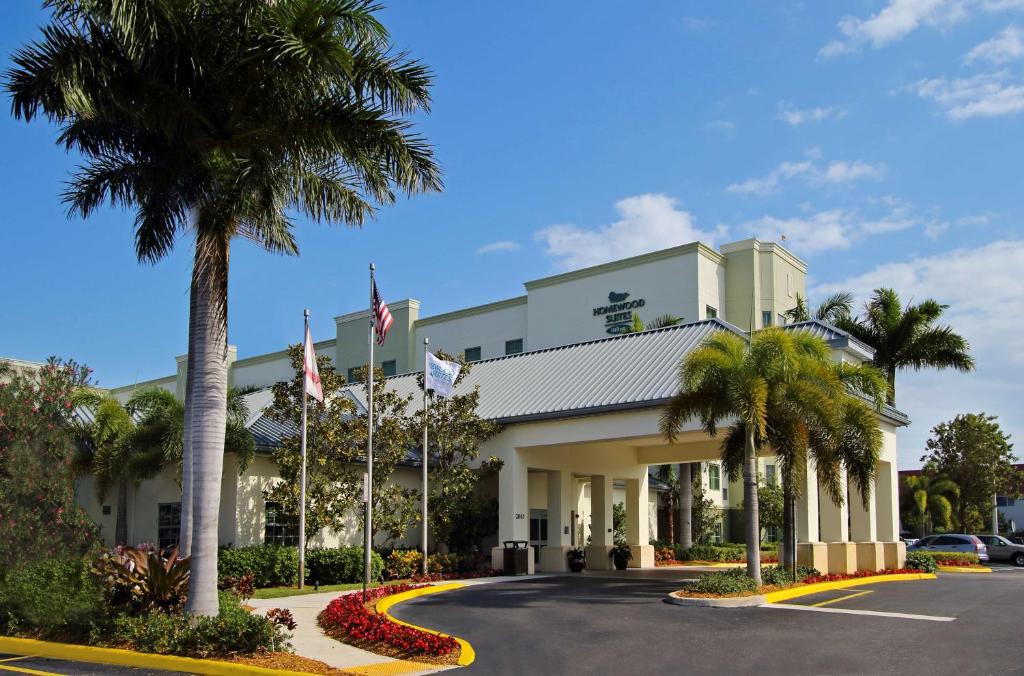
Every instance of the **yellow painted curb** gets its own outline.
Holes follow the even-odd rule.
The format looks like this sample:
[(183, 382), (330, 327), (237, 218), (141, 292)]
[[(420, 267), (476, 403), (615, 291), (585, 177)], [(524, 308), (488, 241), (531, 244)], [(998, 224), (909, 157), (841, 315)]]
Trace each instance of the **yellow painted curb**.
[(911, 573), (909, 574), (897, 574), (858, 578), (829, 582), (823, 582), (785, 589), (769, 593), (765, 595), (767, 603), (775, 603), (828, 590), (842, 589), (870, 584), (917, 580), (937, 579), (937, 575), (926, 573)]
[(940, 566), (938, 566), (938, 571), (945, 573), (992, 573), (992, 569), (987, 567), (980, 566), (976, 567), (948, 566)]
[(469, 643), (461, 638), (399, 620), (388, 613), (389, 608), (405, 601), (422, 596), (467, 587), (462, 583), (450, 583), (446, 584), (424, 587), (385, 597), (376, 605), (377, 612), (384, 615), (390, 620), (398, 624), (417, 629), (437, 636), (450, 636), (456, 640), (460, 647), (460, 655), (457, 662), (459, 666), (469, 666), (475, 659), (475, 651)]
[(218, 661), (138, 652), (120, 649), (94, 647), (17, 638), (0, 637), (0, 653), (4, 653), (124, 666), (140, 667), (216, 676), (233, 676), (241, 674), (265, 674), (269, 676), (298, 675), (303, 672), (277, 670)]

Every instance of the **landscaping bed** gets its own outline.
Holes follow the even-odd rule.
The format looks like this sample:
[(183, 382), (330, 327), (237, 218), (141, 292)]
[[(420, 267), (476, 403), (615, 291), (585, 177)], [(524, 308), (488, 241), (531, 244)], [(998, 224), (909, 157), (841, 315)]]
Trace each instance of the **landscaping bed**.
[(762, 584), (759, 588), (743, 569), (739, 569), (709, 573), (703, 576), (692, 586), (672, 593), (677, 598), (706, 599), (726, 599), (768, 595), (774, 592), (816, 584), (903, 574), (921, 574), (921, 570), (913, 568), (873, 571), (860, 571), (848, 574), (823, 574), (815, 569), (802, 567), (798, 568), (796, 578), (788, 571), (775, 567), (762, 568)]
[[(726, 545), (694, 545), (688, 548), (684, 548), (680, 545), (659, 545), (655, 547), (655, 566), (710, 565), (725, 563), (746, 564), (746, 550), (743, 545)], [(760, 557), (762, 564), (773, 564), (778, 563), (778, 555), (777, 550), (769, 549), (762, 549)]]
[(384, 597), (430, 586), (421, 584), (399, 585), (370, 589), (366, 594), (354, 593), (338, 597), (318, 616), (318, 623), (325, 633), (335, 639), (375, 653), (400, 659), (443, 665), (457, 665), (461, 650), (459, 643), (455, 638), (444, 634), (428, 632), (418, 628), (397, 623), (377, 610), (377, 605)]

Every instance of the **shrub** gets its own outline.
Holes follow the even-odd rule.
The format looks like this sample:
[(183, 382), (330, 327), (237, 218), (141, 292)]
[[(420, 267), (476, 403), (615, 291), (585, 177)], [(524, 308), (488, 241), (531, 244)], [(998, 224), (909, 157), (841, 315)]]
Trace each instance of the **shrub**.
[(298, 567), (298, 553), (296, 548), (271, 545), (260, 545), (240, 548), (222, 548), (218, 554), (218, 577), (223, 582), (224, 578), (238, 578), (252, 574), (257, 587), (289, 586), (297, 583)]
[[(311, 549), (307, 551), (307, 559), (306, 582), (318, 582), (322, 585), (327, 584), (340, 584), (360, 582), (364, 577), (364, 551), (362, 547), (342, 547), (331, 549)], [(374, 550), (371, 554), (371, 582), (377, 582), (381, 580), (384, 568), (383, 558)]]
[(798, 566), (795, 579), (790, 569), (785, 569), (779, 566), (767, 566), (762, 569), (762, 583), (765, 585), (777, 586), (788, 585), (798, 581), (802, 581), (809, 577), (816, 577), (821, 575), (820, 571), (812, 567)]
[(444, 554), (436, 553), (428, 556), (428, 572), (444, 575), (456, 573), (460, 571), (459, 560), (458, 556), (453, 553)]
[[(729, 543), (717, 545), (694, 545), (686, 550), (677, 545), (676, 552), (676, 559), (682, 561), (736, 562), (744, 562), (746, 558), (746, 545)], [(762, 563), (773, 563), (778, 561), (777, 551), (761, 551), (761, 559)]]
[(205, 657), (213, 655), (221, 656), (262, 651), (277, 651), (290, 647), (280, 625), (268, 618), (252, 614), (241, 608), (236, 597), (228, 592), (221, 592), (219, 616), (213, 617), (192, 617), (180, 614), (168, 614), (156, 611), (137, 616), (123, 615), (116, 618), (109, 635), (94, 633), (93, 643), (112, 645), (144, 652)]
[(907, 554), (906, 559), (906, 567), (928, 573), (937, 573), (938, 567), (934, 559), (930, 553), (914, 551)]
[(89, 572), (87, 563), (82, 559), (46, 560), (17, 570), (8, 571), (0, 580), (0, 629), (5, 633), (25, 633), (38, 636), (61, 638), (76, 638), (87, 635), (91, 624), (102, 621), (105, 615), (102, 588), (98, 582)]
[[(436, 656), (449, 655), (459, 648), (457, 641), (449, 636), (431, 634), (416, 628), (395, 623), (383, 615), (374, 614), (366, 608), (362, 594), (355, 593), (341, 596), (331, 602), (318, 618), (320, 626), (331, 635), (341, 640), (382, 644), (407, 653)], [(385, 596), (418, 588), (423, 585), (395, 585), (372, 589), (367, 592), (365, 602), (374, 602)]]
[(972, 565), (976, 565), (980, 563), (980, 559), (978, 555), (974, 553), (962, 552), (940, 552), (928, 552), (934, 559), (938, 565), (952, 565), (957, 566)]
[(101, 555), (90, 568), (106, 587), (108, 604), (115, 608), (124, 608), (134, 613), (156, 610), (169, 612), (183, 605), (187, 597), (190, 577), (190, 559), (178, 557), (177, 548), (173, 548), (166, 559), (155, 548), (139, 549), (129, 547), (119, 547)]
[(391, 580), (407, 579), (421, 572), (422, 558), (421, 552), (417, 550), (393, 550), (387, 558), (385, 566), (385, 578)]
[(754, 580), (746, 575), (745, 571), (737, 569), (710, 573), (702, 576), (693, 587), (693, 591), (700, 593), (721, 595), (738, 594), (746, 592), (755, 592), (757, 588)]

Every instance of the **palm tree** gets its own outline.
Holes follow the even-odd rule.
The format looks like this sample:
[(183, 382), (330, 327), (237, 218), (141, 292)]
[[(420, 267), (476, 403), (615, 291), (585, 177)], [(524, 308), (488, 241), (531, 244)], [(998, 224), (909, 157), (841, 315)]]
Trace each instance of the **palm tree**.
[(968, 341), (948, 327), (935, 324), (948, 307), (930, 298), (916, 305), (909, 304), (904, 308), (897, 293), (892, 289), (878, 288), (866, 304), (864, 317), (843, 317), (835, 324), (875, 350), (873, 362), (885, 374), (888, 384), (887, 402), (895, 406), (895, 384), (897, 371), (901, 369), (950, 368), (966, 372), (974, 369), (975, 363), (970, 354)]
[(669, 402), (661, 420), (661, 429), (671, 442), (688, 419), (697, 418), (708, 435), (715, 436), (720, 422), (732, 418), (735, 422), (723, 439), (721, 449), (723, 464), (731, 477), (742, 467), (748, 575), (761, 585), (757, 485), (757, 454), (771, 445), (791, 474), (806, 466), (806, 452), (812, 452), (819, 464), (819, 479), (837, 503), (844, 499), (840, 470), (846, 465), (851, 479), (867, 499), (881, 446), (881, 435), (874, 413), (864, 400), (848, 393), (848, 387), (876, 393), (880, 405), (881, 377), (871, 369), (833, 363), (827, 343), (807, 333), (771, 328), (754, 333), (748, 342), (732, 332), (717, 332), (684, 359), (680, 367), (681, 391)]
[(959, 486), (945, 475), (935, 475), (922, 474), (904, 477), (904, 486), (902, 510), (910, 524), (918, 526), (919, 538), (930, 534), (936, 525), (948, 530), (951, 526), (952, 502), (958, 499), (960, 492)]
[(658, 466), (656, 470), (656, 478), (669, 487), (664, 496), (664, 501), (667, 512), (668, 540), (670, 544), (675, 542), (675, 528), (676, 516), (680, 495), (680, 478), (676, 470), (676, 466), (671, 464), (664, 464)]
[(19, 49), (5, 78), (15, 117), (29, 121), (42, 114), (62, 127), (58, 142), (85, 158), (64, 195), (73, 213), (88, 217), (106, 201), (135, 211), (135, 246), (139, 261), (155, 262), (166, 256), (183, 233), (195, 236), (189, 324), (189, 358), (183, 501), (191, 504), (193, 562), (187, 611), (204, 615), (217, 615), (217, 531), (227, 394), (227, 296), (230, 243), (237, 238), (248, 239), (272, 253), (297, 254), (292, 218), (297, 213), (314, 220), (360, 225), (381, 205), (394, 202), (397, 191), (410, 194), (441, 189), (440, 173), (427, 142), (413, 132), (405, 116), (429, 109), (432, 74), (423, 64), (391, 48), (389, 32), (377, 21), (374, 0), (237, 0), (233, 2), (141, 0), (131, 2), (51, 0), (52, 18), (41, 40)]
[(97, 497), (102, 503), (112, 488), (116, 488), (117, 494), (114, 540), (115, 545), (128, 545), (127, 520), (127, 497), (129, 484), (157, 475), (164, 466), (163, 453), (142, 449), (133, 442), (136, 428), (131, 411), (114, 397), (89, 388), (84, 388), (73, 394), (74, 405), (82, 412), (76, 424), (76, 435), (82, 443), (77, 465), (93, 475)]
[(685, 320), (668, 313), (665, 313), (646, 323), (642, 321), (638, 314), (634, 314), (631, 327), (626, 333), (636, 333), (678, 325)]
[(814, 311), (813, 316), (810, 311), (805, 297), (798, 293), (795, 294), (796, 305), (783, 315), (792, 322), (810, 321), (812, 318), (833, 324), (850, 315), (854, 299), (851, 292), (836, 292), (823, 300)]

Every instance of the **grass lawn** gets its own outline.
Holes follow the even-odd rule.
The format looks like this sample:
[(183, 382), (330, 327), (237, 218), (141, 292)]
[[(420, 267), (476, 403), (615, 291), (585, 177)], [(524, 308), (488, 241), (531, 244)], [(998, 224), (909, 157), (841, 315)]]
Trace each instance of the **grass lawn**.
[[(311, 585), (307, 585), (301, 590), (293, 586), (262, 588), (256, 589), (253, 598), (258, 599), (270, 599), (311, 594), (315, 593), (336, 592), (348, 591), (362, 589), (362, 583), (348, 583), (350, 584), (322, 585), (317, 590)], [(388, 586), (408, 581), (389, 581), (382, 584)], [(381, 586), (380, 584), (373, 584), (370, 588)]]

